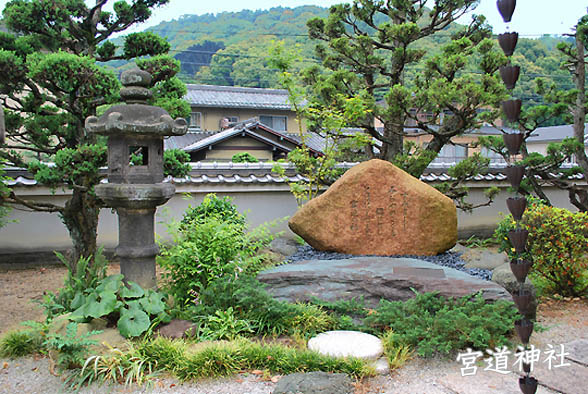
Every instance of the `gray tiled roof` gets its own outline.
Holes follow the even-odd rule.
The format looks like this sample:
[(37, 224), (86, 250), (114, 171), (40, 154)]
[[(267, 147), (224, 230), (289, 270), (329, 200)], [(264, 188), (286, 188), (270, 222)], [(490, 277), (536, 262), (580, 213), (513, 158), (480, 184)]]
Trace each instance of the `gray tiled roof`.
[(187, 84), (187, 93), (185, 98), (191, 106), (208, 107), (239, 108), (261, 109), (292, 110), (288, 100), (288, 94), (286, 90), (278, 89), (266, 89), (207, 85)]
[[(556, 141), (560, 141), (567, 137), (574, 137), (573, 124), (568, 125), (553, 126), (543, 127), (537, 128), (531, 135), (526, 142)], [(586, 127), (588, 124), (585, 124), (585, 133), (586, 135), (585, 142), (588, 143), (588, 136)]]
[[(272, 129), (255, 118), (235, 124), (232, 128), (210, 134), (204, 138), (196, 140), (194, 143), (184, 146), (182, 149), (188, 152), (192, 152), (200, 150), (243, 133), (248, 133), (251, 135), (256, 135), (256, 129), (262, 129), (268, 132), (279, 136), (293, 144), (300, 144), (301, 139), (298, 134), (288, 133), (277, 131)], [(324, 139), (314, 133), (309, 132), (307, 135), (307, 146), (312, 150), (316, 152), (322, 152), (324, 145)], [(290, 151), (290, 148), (278, 142), (267, 139), (265, 139), (266, 143), (276, 146), (285, 151)]]
[(164, 150), (173, 149), (182, 149), (201, 140), (210, 137), (217, 132), (211, 131), (206, 131), (190, 132), (190, 131), (184, 135), (178, 136), (171, 136), (164, 139)]
[[(210, 184), (281, 184), (298, 181), (304, 178), (295, 172), (293, 165), (286, 163), (280, 163), (286, 169), (287, 181), (272, 172), (273, 163), (262, 162), (254, 163), (210, 162), (191, 163), (192, 169), (189, 176), (182, 178), (173, 178), (169, 177), (164, 181), (176, 184)], [(452, 179), (447, 173), (448, 163), (441, 163), (437, 165), (431, 165), (419, 179), (424, 182), (431, 183), (447, 181)], [(7, 169), (7, 175), (15, 179), (4, 182), (9, 186), (34, 186), (38, 183), (24, 170), (20, 169)], [(488, 173), (474, 177), (470, 182), (506, 182), (507, 178), (503, 171), (504, 165), (492, 165)], [(342, 168), (350, 168), (358, 163), (339, 163), (338, 166)], [(577, 174), (567, 179), (574, 180), (583, 180), (583, 174)], [(562, 173), (550, 175), (561, 178)]]

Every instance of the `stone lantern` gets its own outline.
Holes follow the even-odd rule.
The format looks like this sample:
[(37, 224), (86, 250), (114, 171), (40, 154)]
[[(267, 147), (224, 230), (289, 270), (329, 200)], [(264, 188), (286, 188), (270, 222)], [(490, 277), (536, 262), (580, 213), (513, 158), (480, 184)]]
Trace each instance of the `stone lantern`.
[(126, 104), (113, 106), (98, 118), (93, 116), (86, 119), (85, 126), (88, 132), (108, 136), (108, 183), (97, 185), (95, 189), (96, 195), (104, 201), (107, 206), (116, 209), (119, 220), (119, 244), (115, 251), (120, 260), (121, 272), (127, 281), (133, 281), (145, 288), (155, 287), (156, 283), (155, 255), (159, 252), (154, 240), (154, 218), (156, 207), (165, 203), (175, 194), (175, 186), (169, 183), (163, 183), (163, 136), (182, 135), (187, 132), (187, 122), (181, 118), (174, 120), (164, 109), (146, 104), (151, 95), (149, 88), (153, 79), (147, 72), (136, 69), (123, 72), (121, 78), (122, 88), (120, 94)]

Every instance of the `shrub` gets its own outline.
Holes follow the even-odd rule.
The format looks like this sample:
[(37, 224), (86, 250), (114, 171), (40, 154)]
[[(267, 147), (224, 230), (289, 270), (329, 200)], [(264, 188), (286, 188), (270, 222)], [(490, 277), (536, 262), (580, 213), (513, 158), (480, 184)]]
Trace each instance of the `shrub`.
[(170, 149), (164, 151), (163, 160), (164, 176), (170, 176), (178, 178), (187, 176), (189, 173), (191, 168), (188, 162), (190, 161), (190, 157), (188, 153), (182, 150), (178, 149)]
[[(544, 291), (555, 293), (565, 296), (586, 296), (588, 285), (588, 213), (584, 212), (573, 213), (565, 209), (547, 206), (536, 200), (531, 200), (522, 218), (521, 226), (529, 231), (529, 237), (527, 245), (528, 252), (523, 256), (533, 260), (531, 277), (541, 277), (547, 285)], [(516, 257), (508, 237), (508, 231), (514, 228), (515, 224), (512, 216), (508, 215), (500, 222), (496, 232), (496, 237), (501, 240), (500, 250), (504, 250), (512, 258)]]
[(367, 316), (364, 320), (366, 327), (377, 333), (392, 331), (388, 335), (388, 340), (398, 345), (407, 345), (417, 349), (419, 355), (427, 357), (437, 352), (447, 354), (453, 351), (469, 347), (483, 350), (508, 344), (507, 336), (512, 330), (514, 322), (519, 316), (512, 302), (500, 301), (487, 305), (482, 295), (478, 294), (474, 297), (463, 297), (459, 299), (448, 299), (435, 293), (417, 294), (415, 298), (404, 302), (398, 301), (391, 302), (382, 300), (378, 308)]
[(248, 152), (241, 152), (243, 153), (238, 153), (232, 156), (231, 162), (235, 163), (255, 163), (259, 162), (259, 160)]
[(245, 227), (246, 219), (244, 215), (238, 212), (236, 207), (230, 197), (226, 196), (222, 198), (219, 198), (213, 193), (206, 195), (202, 203), (196, 207), (189, 207), (184, 214), (181, 224), (185, 230), (190, 223), (199, 223), (206, 219), (214, 217), (223, 222), (228, 222)]
[(245, 216), (239, 213), (229, 197), (219, 199), (214, 193), (206, 196), (202, 204), (194, 208), (190, 207), (186, 212), (181, 222), (175, 228), (172, 224), (169, 230), (173, 238), (172, 245), (162, 245), (160, 256), (157, 257), (157, 262), (168, 271), (163, 275), (167, 282), (166, 285), (178, 303), (183, 304), (192, 300), (207, 287), (212, 280), (227, 275), (237, 276), (242, 273), (255, 274), (268, 264), (264, 254), (259, 253), (276, 237), (269, 230), (268, 225), (259, 226), (249, 232), (245, 231)]
[(248, 255), (243, 251), (246, 240), (240, 225), (229, 222), (223, 222), (216, 218), (212, 217), (199, 222), (184, 233), (171, 246), (163, 247), (156, 261), (167, 270), (163, 275), (170, 293), (177, 302), (184, 303), (193, 298), (193, 293), (199, 293), (208, 286), (209, 281), (227, 274), (235, 275), (242, 271)]

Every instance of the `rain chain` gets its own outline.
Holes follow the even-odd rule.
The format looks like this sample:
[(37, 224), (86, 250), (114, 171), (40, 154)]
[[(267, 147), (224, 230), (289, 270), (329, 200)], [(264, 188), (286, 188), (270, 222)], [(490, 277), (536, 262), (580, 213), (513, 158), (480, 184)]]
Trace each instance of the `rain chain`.
[[(530, 312), (533, 295), (530, 290), (524, 290), (524, 283), (532, 264), (529, 256), (522, 256), (526, 252), (527, 240), (529, 234), (527, 230), (521, 228), (520, 222), (527, 205), (526, 198), (520, 194), (520, 184), (526, 168), (521, 165), (515, 165), (516, 160), (520, 153), (520, 149), (525, 136), (523, 131), (514, 130), (510, 133), (503, 133), (503, 139), (508, 151), (508, 165), (506, 169), (506, 175), (512, 187), (516, 192), (516, 197), (507, 198), (506, 204), (516, 223), (516, 228), (508, 232), (508, 236), (517, 256), (509, 262), (511, 269), (520, 287), (511, 294), (521, 316), (520, 320), (515, 321), (515, 329), (527, 352), (529, 346), (529, 339), (533, 331), (533, 322), (527, 318)], [(511, 58), (517, 45), (518, 37), (518, 32), (508, 32), (508, 27), (506, 32), (498, 36), (499, 43), (504, 53), (508, 58), (508, 65), (500, 67), (500, 75), (507, 89), (512, 91), (519, 77), (520, 67), (511, 64)], [(519, 387), (524, 394), (534, 394), (537, 389), (538, 380), (530, 375), (531, 363), (523, 363), (523, 369), (525, 376), (519, 378)], [(519, 119), (521, 108), (521, 100), (512, 98), (502, 102), (502, 108), (507, 120), (511, 123), (516, 123)], [(505, 23), (510, 22), (516, 6), (516, 0), (497, 0), (497, 7)]]

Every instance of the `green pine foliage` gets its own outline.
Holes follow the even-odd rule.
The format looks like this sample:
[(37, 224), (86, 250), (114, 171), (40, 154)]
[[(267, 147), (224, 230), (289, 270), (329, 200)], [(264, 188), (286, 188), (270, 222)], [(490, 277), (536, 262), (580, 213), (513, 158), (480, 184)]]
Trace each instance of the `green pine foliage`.
[(511, 301), (498, 301), (490, 304), (486, 302), (481, 294), (471, 297), (465, 297), (458, 299), (448, 299), (435, 293), (417, 294), (415, 298), (404, 302), (398, 301), (391, 302), (382, 300), (378, 308), (364, 319), (364, 324), (372, 330), (388, 332), (387, 340), (392, 343), (416, 348), (417, 354), (428, 357), (436, 353), (449, 354), (460, 349), (471, 348), (483, 350), (510, 344), (509, 338), (514, 322), (519, 316)]
[[(131, 60), (135, 57), (156, 56), (157, 62), (144, 58), (141, 65), (148, 65), (157, 77), (164, 75), (165, 83), (156, 78), (152, 102), (164, 105), (174, 117), (188, 115), (190, 106), (181, 99), (186, 87), (174, 77), (180, 67), (174, 59), (164, 56), (170, 45), (160, 36), (148, 32), (134, 33), (114, 43), (109, 40), (112, 34), (124, 32), (127, 28), (147, 20), (154, 8), (167, 4), (169, 0), (135, 0), (115, 3), (111, 11), (107, 10), (114, 1), (101, 1), (90, 7), (80, 0), (15, 0), (7, 3), (3, 11), (3, 22), (8, 30), (0, 32), (0, 87), (6, 120), (6, 142), (0, 146), (0, 161), (9, 165), (28, 169), (40, 184), (53, 188), (60, 185), (72, 192), (63, 205), (22, 199), (14, 194), (0, 193), (3, 202), (24, 206), (32, 210), (58, 214), (69, 232), (74, 246), (72, 265), (76, 264), (80, 257), (89, 257), (91, 266), (96, 250), (98, 215), (103, 203), (94, 194), (93, 189), (100, 179), (100, 167), (106, 166), (106, 149), (104, 140), (86, 132), (84, 126), (86, 117), (97, 115), (97, 109), (108, 107), (120, 101), (119, 92), (121, 87), (114, 71), (103, 63), (116, 60)], [(164, 68), (160, 73), (156, 66)]]
[(189, 164), (190, 158), (189, 154), (183, 150), (177, 149), (170, 149), (164, 151), (163, 163), (164, 169), (164, 176), (171, 176), (177, 178), (186, 177), (189, 173), (191, 168)]

